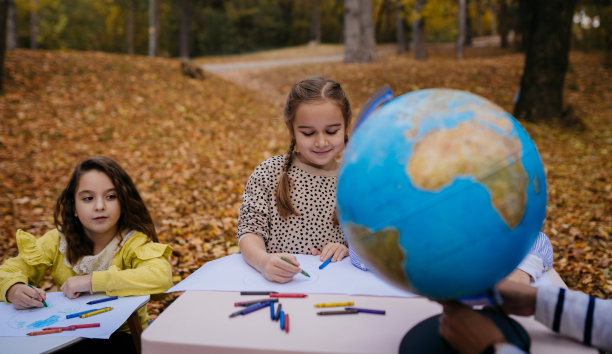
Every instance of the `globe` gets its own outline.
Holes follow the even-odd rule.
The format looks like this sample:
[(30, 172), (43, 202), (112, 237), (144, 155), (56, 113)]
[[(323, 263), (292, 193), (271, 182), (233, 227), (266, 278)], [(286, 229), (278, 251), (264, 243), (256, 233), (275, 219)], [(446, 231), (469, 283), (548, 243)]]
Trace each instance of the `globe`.
[(352, 134), (341, 161), (337, 190), (337, 204), (339, 221), (349, 244), (368, 267), (385, 280), (399, 288), (436, 299), (446, 299), (479, 296), (512, 271), (526, 255), (543, 224), (546, 206), (546, 183), (543, 165), (534, 143), (519, 123), (499, 106), (479, 96), (467, 92), (447, 89), (428, 89), (416, 91), (394, 98), (365, 118)]

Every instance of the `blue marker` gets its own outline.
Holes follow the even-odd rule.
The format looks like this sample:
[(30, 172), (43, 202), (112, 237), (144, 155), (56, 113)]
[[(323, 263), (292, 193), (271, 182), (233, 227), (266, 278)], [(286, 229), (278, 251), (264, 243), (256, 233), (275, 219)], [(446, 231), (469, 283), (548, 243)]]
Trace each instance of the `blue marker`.
[(284, 330), (285, 324), (285, 318), (284, 311), (280, 311), (280, 326), (281, 330)]
[(270, 302), (270, 312), (271, 320), (274, 320), (275, 318), (274, 306), (274, 302)]
[(66, 319), (74, 318), (75, 317), (79, 317), (80, 315), (99, 310), (103, 309), (105, 308), (97, 308), (99, 309), (94, 309), (88, 310), (81, 312), (71, 314), (67, 315), (66, 314)]
[(107, 301), (111, 301), (116, 299), (119, 297), (117, 296), (113, 296), (109, 297), (96, 300), (93, 300), (86, 303), (86, 304), (91, 305), (91, 304), (95, 304)]
[(332, 258), (331, 257), (329, 258), (323, 263), (319, 266), (319, 269), (323, 269), (325, 267), (330, 263)]

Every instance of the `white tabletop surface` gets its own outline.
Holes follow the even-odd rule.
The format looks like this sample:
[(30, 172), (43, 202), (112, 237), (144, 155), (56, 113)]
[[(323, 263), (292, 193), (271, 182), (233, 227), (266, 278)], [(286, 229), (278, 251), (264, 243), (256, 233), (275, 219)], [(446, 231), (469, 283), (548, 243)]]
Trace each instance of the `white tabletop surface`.
[[(397, 353), (402, 338), (409, 329), (424, 319), (441, 313), (441, 305), (421, 297), (392, 297), (327, 294), (310, 294), (305, 298), (282, 298), (283, 309), (290, 315), (290, 331), (286, 333), (280, 330), (279, 323), (271, 320), (269, 307), (246, 315), (229, 318), (229, 314), (240, 308), (234, 307), (234, 302), (258, 298), (263, 296), (241, 296), (239, 292), (213, 291), (187, 291), (172, 303), (143, 333), (141, 338), (143, 353), (200, 353), (204, 352), (219, 353)], [(531, 317), (514, 317), (530, 334), (532, 342), (532, 353), (552, 353), (558, 354), (597, 353), (594, 349), (586, 347), (557, 335)], [(313, 306), (318, 303), (338, 302), (340, 301), (354, 301), (356, 307), (387, 310), (385, 315), (367, 314), (322, 316), (315, 314), (322, 309)]]

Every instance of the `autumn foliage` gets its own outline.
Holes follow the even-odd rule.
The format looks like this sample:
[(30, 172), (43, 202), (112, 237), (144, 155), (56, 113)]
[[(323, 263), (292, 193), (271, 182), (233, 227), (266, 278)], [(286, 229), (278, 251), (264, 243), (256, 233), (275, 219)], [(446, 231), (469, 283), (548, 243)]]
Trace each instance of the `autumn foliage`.
[[(417, 89), (439, 87), (462, 89), (484, 96), (511, 112), (520, 77), (524, 58), (519, 54), (497, 50), (467, 52), (467, 60), (456, 62), (451, 54), (433, 52), (428, 60), (417, 62), (409, 56), (385, 55), (372, 64), (317, 64), (229, 73), (224, 77), (206, 72), (204, 81), (181, 76), (179, 60), (83, 52), (35, 51), (17, 50), (7, 53), (5, 73), (5, 96), (0, 97), (0, 261), (16, 255), (15, 231), (20, 228), (38, 235), (53, 227), (52, 215), (55, 201), (78, 160), (90, 155), (103, 154), (116, 159), (132, 176), (151, 211), (161, 241), (172, 245), (175, 282), (180, 281), (206, 262), (238, 251), (235, 235), (242, 190), (253, 168), (266, 157), (283, 153), (288, 143), (282, 120), (282, 106), (289, 87), (298, 79), (315, 74), (329, 76), (341, 82), (347, 91), (356, 112), (374, 90), (388, 82), (397, 94)], [(603, 55), (572, 53), (570, 71), (566, 79), (566, 100), (574, 115), (582, 119), (585, 127), (568, 129), (554, 125), (523, 123), (538, 146), (546, 167), (549, 189), (548, 213), (544, 230), (550, 237), (555, 251), (555, 268), (570, 287), (605, 297), (612, 296), (612, 158), (612, 86), (612, 70), (603, 68)], [(163, 301), (150, 304), (154, 316), (164, 305)], [(54, 289), (48, 278), (43, 288)]]

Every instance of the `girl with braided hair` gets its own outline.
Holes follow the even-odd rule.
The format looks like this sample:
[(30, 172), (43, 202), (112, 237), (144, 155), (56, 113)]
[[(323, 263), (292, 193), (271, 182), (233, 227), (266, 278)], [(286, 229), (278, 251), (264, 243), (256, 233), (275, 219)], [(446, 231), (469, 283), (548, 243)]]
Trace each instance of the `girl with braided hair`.
[[(237, 235), (240, 249), (245, 261), (261, 273), (267, 280), (282, 283), (289, 282), (300, 270), (298, 261), (293, 254), (306, 254), (319, 255), (322, 261), (332, 257), (332, 262), (339, 261), (348, 255), (348, 249), (335, 213), (335, 197), (338, 174), (337, 159), (343, 151), (348, 138), (347, 134), (351, 119), (350, 104), (340, 84), (328, 78), (314, 77), (302, 80), (295, 84), (288, 95), (284, 111), (284, 118), (291, 140), (286, 154), (272, 157), (262, 162), (251, 175), (244, 190), (238, 223)], [(288, 258), (294, 265), (284, 261), (280, 257)]]

